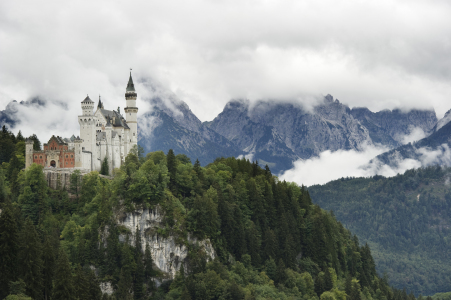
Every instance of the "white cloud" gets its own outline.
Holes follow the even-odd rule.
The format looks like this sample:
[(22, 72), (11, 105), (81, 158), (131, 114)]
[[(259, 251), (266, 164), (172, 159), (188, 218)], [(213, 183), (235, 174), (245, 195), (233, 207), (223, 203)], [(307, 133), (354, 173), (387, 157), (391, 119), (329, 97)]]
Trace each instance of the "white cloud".
[[(21, 101), (38, 95), (50, 101), (64, 101), (69, 110), (58, 113), (51, 109), (40, 111), (40, 130), (57, 131), (63, 136), (65, 130), (55, 120), (66, 120), (68, 130), (77, 131), (76, 115), (80, 112), (79, 103), (88, 94), (95, 100), (100, 93), (108, 107), (124, 106), (123, 96), (129, 67), (133, 67), (134, 78), (155, 79), (187, 104), (202, 121), (213, 119), (231, 98), (266, 99), (296, 99), (301, 102), (308, 102), (317, 96), (329, 93), (350, 106), (366, 106), (374, 111), (386, 108), (424, 108), (433, 106), (440, 116), (449, 109), (448, 100), (451, 95), (451, 62), (450, 51), (451, 7), (449, 1), (395, 1), (391, 0), (373, 1), (274, 1), (204, 1), (127, 1), (111, 0), (63, 2), (52, 0), (19, 0), (0, 2), (0, 107), (15, 99)], [(138, 87), (138, 96), (143, 97), (144, 91)], [(34, 126), (23, 130), (37, 131)]]
[(406, 144), (421, 140), (427, 136), (425, 132), (421, 128), (410, 125), (409, 128), (409, 134), (395, 137), (396, 140), (402, 144)]
[(365, 177), (372, 176), (377, 174), (385, 176), (393, 176), (399, 173), (403, 173), (405, 170), (420, 167), (421, 163), (411, 159), (403, 160), (396, 169), (388, 166), (380, 166), (376, 164), (369, 166), (368, 162), (376, 156), (388, 150), (388, 148), (383, 147), (367, 146), (365, 150), (361, 152), (353, 150), (348, 151), (342, 150), (333, 152), (329, 151), (322, 152), (319, 157), (312, 158), (307, 160), (299, 160), (294, 163), (294, 168), (286, 171), (279, 177), (282, 180), (291, 181), (308, 186), (316, 184), (324, 184), (330, 181), (345, 177)]

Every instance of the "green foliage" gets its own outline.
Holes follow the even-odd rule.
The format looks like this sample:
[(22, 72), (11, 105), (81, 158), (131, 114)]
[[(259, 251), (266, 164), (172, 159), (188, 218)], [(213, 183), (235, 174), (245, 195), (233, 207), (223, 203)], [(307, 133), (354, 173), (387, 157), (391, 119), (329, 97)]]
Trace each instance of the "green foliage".
[(109, 173), (109, 167), (108, 158), (106, 155), (103, 161), (102, 161), (100, 173), (102, 175), (107, 175), (108, 177)]
[[(14, 281), (21, 279), (26, 283), (26, 294), (38, 299), (109, 299), (100, 293), (99, 282), (109, 282), (113, 286), (115, 299), (232, 299), (329, 299), (345, 300), (345, 277), (349, 275), (349, 293), (364, 300), (395, 300), (393, 291), (384, 279), (377, 276), (369, 247), (364, 246), (329, 213), (314, 205), (307, 190), (294, 184), (280, 181), (270, 173), (269, 168), (262, 169), (257, 163), (243, 159), (221, 158), (206, 167), (201, 167), (197, 160), (193, 166), (185, 155), (176, 155), (170, 150), (167, 156), (162, 152), (149, 153), (145, 158), (136, 149), (127, 156), (123, 165), (114, 171), (110, 180), (95, 172), (85, 175), (81, 181), (76, 173), (71, 178), (70, 192), (48, 190), (40, 166), (34, 165), (18, 176), (19, 194), (0, 217), (0, 228), (12, 228), (8, 234), (14, 236), (14, 227), (19, 228), (18, 273)], [(143, 237), (162, 238), (174, 238), (177, 247), (186, 247), (189, 256), (183, 261), (175, 259), (171, 267), (180, 269), (173, 281), (155, 266), (150, 245), (143, 242)], [(117, 222), (138, 211), (161, 214), (163, 218), (144, 230), (139, 226), (131, 230)], [(211, 260), (207, 251), (211, 244), (215, 250), (215, 259)], [(6, 245), (4, 252), (11, 253), (14, 245)], [(25, 240), (29, 240), (30, 250), (25, 247)], [(6, 200), (11, 196), (4, 188)], [(157, 289), (155, 282), (163, 282)]]
[(71, 269), (69, 261), (65, 251), (62, 249), (60, 249), (58, 256), (57, 262), (56, 263), (54, 285), (52, 299), (57, 300), (70, 300), (75, 299), (75, 290), (71, 272)]
[(12, 213), (10, 205), (5, 205), (0, 216), (0, 270), (2, 270), (0, 273), (0, 297), (2, 299), (8, 295), (9, 285), (9, 281), (15, 281), (18, 275), (17, 270), (18, 264), (17, 255), (19, 248), (19, 238), (17, 226)]
[(35, 227), (29, 218), (26, 220), (20, 233), (20, 250), (18, 254), (20, 278), (26, 283), (26, 294), (30, 296), (34, 299), (42, 299), (42, 277), (41, 275), (43, 270), (42, 251), (42, 247), (41, 242)]
[(451, 193), (449, 189), (450, 168), (430, 167), (423, 169), (411, 170), (391, 178), (376, 176), (368, 178), (343, 178), (321, 186), (317, 185), (308, 188), (316, 203), (329, 210), (333, 210), (334, 215), (368, 245), (361, 247), (359, 257), (353, 253), (351, 264), (353, 274), (360, 273), (360, 285), (368, 285), (374, 276), (371, 272), (362, 272), (357, 269), (372, 270), (376, 262), (379, 273), (387, 272), (391, 284), (398, 288), (405, 287), (416, 294), (432, 294), (439, 291), (449, 290), (449, 274), (451, 270), (451, 230), (447, 225), (451, 208)]

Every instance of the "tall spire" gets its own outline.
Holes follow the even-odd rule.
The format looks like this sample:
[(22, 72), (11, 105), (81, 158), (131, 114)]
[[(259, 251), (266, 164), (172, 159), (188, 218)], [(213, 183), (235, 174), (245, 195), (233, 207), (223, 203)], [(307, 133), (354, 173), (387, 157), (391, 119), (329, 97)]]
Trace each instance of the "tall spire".
[(130, 70), (130, 75), (126, 90), (126, 92), (135, 92), (135, 90), (131, 74), (131, 68)]
[(99, 94), (99, 99), (98, 106), (97, 107), (101, 109), (105, 108), (103, 107), (103, 103), (101, 101), (101, 97)]

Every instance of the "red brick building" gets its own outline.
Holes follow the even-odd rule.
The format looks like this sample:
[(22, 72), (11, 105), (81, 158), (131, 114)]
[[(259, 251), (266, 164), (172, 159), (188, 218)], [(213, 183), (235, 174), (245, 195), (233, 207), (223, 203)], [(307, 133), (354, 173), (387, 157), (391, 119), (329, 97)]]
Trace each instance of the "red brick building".
[(64, 140), (58, 136), (52, 136), (48, 142), (49, 143), (44, 144), (43, 150), (39, 151), (33, 151), (33, 163), (41, 165), (45, 167), (66, 168), (74, 168), (75, 164), (75, 153), (73, 143), (73, 141), (65, 139)]

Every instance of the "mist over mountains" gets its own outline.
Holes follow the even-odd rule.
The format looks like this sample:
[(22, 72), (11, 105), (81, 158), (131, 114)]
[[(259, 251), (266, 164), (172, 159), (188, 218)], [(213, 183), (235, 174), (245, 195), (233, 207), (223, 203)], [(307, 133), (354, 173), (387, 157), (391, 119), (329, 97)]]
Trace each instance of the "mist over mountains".
[[(159, 150), (166, 152), (171, 148), (177, 153), (186, 154), (194, 162), (197, 158), (204, 166), (219, 157), (241, 156), (258, 161), (260, 165), (268, 165), (275, 174), (281, 174), (288, 170), (295, 170), (296, 162), (305, 162), (314, 158), (321, 158), (322, 153), (329, 150), (332, 154), (338, 151), (355, 151), (355, 153), (366, 153), (367, 149), (379, 149), (373, 155), (390, 150), (376, 157), (368, 157), (368, 161), (374, 158), (370, 163), (357, 167), (381, 170), (385, 167), (398, 168), (408, 158), (410, 165), (417, 166), (435, 164), (448, 164), (447, 158), (450, 115), (449, 111), (442, 120), (438, 121), (434, 110), (414, 110), (405, 111), (397, 109), (374, 112), (364, 107), (351, 108), (329, 95), (319, 100), (315, 106), (305, 106), (298, 101), (263, 100), (255, 102), (244, 100), (232, 100), (226, 104), (222, 112), (209, 122), (201, 122), (185, 102), (151, 82), (144, 82), (145, 89), (141, 101), (140, 110), (144, 111), (139, 117), (139, 143), (144, 149), (146, 153)], [(23, 114), (18, 113), (22, 106), (29, 106), (45, 107), (45, 100), (35, 98), (29, 101), (11, 102), (0, 114), (0, 122), (11, 128), (21, 128)], [(67, 107), (61, 107), (67, 116)]]

